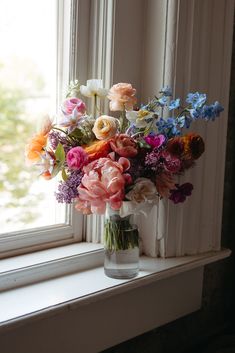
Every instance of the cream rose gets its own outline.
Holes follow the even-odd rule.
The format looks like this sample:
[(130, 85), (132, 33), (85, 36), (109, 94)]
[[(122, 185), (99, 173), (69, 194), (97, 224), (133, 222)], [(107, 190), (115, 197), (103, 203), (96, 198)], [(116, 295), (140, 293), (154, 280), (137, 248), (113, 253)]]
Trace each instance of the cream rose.
[(135, 182), (135, 184), (131, 191), (130, 191), (126, 194), (126, 198), (131, 201), (133, 201), (137, 203), (153, 200), (157, 197), (157, 191), (155, 186), (153, 182), (146, 178), (138, 178)]
[(105, 115), (103, 115), (96, 119), (93, 129), (93, 131), (95, 135), (98, 140), (104, 140), (108, 139), (112, 137), (116, 134), (119, 122), (116, 118)]

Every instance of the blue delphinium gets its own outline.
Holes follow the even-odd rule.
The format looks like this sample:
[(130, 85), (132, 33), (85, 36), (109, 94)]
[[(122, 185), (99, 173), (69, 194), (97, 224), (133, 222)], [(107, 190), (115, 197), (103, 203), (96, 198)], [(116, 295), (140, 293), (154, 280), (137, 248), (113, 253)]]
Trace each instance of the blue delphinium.
[(204, 105), (202, 109), (202, 118), (204, 118), (206, 120), (216, 120), (214, 119), (220, 115), (220, 114), (224, 109), (217, 101), (213, 104), (209, 105)]
[(165, 96), (172, 96), (172, 89), (170, 87), (166, 86), (167, 87), (163, 87), (160, 91), (159, 93), (161, 93)]
[(206, 101), (207, 97), (206, 94), (201, 94), (198, 92), (194, 93), (190, 93), (187, 95), (186, 102), (190, 104), (191, 104), (192, 108), (196, 109), (201, 107)]
[(180, 106), (180, 99), (178, 98), (174, 100), (172, 100), (170, 101), (169, 106), (169, 110), (173, 110), (179, 108)]
[(162, 97), (158, 99), (158, 104), (162, 107), (164, 107), (167, 103), (168, 101), (167, 96), (162, 96)]
[(170, 118), (164, 119), (161, 117), (156, 123), (158, 130), (159, 133), (162, 134), (168, 138), (169, 138), (180, 135), (181, 132), (178, 126), (177, 120), (174, 118)]

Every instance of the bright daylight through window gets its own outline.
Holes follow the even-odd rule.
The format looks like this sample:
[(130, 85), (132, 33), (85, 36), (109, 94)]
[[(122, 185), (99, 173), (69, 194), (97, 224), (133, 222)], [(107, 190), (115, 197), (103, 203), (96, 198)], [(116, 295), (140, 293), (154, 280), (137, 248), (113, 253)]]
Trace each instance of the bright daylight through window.
[(39, 227), (65, 223), (65, 208), (59, 206), (54, 197), (55, 181), (48, 181), (36, 177), (38, 173), (36, 169), (32, 172), (33, 166), (26, 165), (24, 151), (26, 142), (40, 126), (40, 120), (47, 114), (54, 115), (56, 111), (57, 69), (58, 44), (57, 25), (57, 12), (58, 0), (42, 0), (38, 1), (24, 0), (0, 0), (0, 40), (1, 44), (0, 67), (0, 144), (1, 151), (0, 166), (0, 220), (1, 226), (0, 233), (6, 233)]

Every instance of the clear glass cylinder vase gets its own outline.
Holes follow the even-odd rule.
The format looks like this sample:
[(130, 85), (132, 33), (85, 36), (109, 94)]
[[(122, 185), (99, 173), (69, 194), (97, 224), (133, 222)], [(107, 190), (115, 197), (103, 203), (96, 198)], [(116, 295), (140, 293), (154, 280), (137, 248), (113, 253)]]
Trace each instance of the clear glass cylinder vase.
[(105, 274), (109, 277), (121, 279), (133, 278), (138, 274), (139, 270), (139, 234), (137, 226), (131, 223), (131, 216), (121, 217), (119, 210), (112, 210), (108, 204), (106, 210), (104, 228), (104, 236), (103, 236), (105, 252), (104, 268)]

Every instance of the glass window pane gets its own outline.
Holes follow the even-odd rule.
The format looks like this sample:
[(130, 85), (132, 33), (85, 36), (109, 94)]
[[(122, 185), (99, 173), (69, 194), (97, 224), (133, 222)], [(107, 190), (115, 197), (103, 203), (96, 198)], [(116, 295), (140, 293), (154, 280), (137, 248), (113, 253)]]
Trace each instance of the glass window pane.
[(39, 171), (34, 167), (26, 165), (24, 153), (26, 141), (35, 133), (44, 114), (55, 114), (56, 96), (57, 47), (57, 0), (42, 0), (38, 1), (26, 0), (0, 0), (0, 41), (1, 45), (0, 60), (0, 185), (0, 222), (1, 226), (0, 233), (22, 230), (42, 226), (46, 226), (65, 222), (65, 212), (59, 208), (54, 198), (55, 180), (47, 181), (37, 177)]

